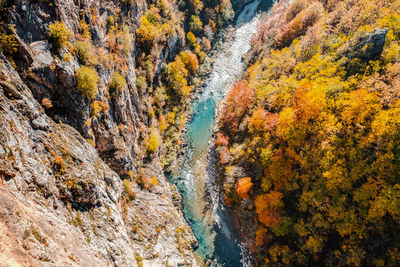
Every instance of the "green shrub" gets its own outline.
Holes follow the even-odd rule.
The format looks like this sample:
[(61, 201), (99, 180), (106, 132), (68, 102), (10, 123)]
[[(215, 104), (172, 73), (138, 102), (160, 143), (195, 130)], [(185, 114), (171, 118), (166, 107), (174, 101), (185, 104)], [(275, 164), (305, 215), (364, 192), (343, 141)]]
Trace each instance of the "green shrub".
[(111, 16), (111, 15), (107, 17), (107, 23), (110, 27), (111, 26), (115, 24), (115, 20), (113, 16)]
[(200, 19), (196, 16), (192, 15), (189, 23), (189, 27), (191, 32), (198, 33), (203, 29), (203, 25)]
[(148, 113), (149, 114), (149, 118), (151, 118), (151, 119), (155, 117), (155, 113), (153, 109), (151, 108)]
[(0, 34), (0, 47), (3, 52), (8, 55), (11, 55), (17, 52), (18, 48), (18, 44), (14, 36), (15, 35), (12, 35)]
[(164, 103), (168, 98), (167, 92), (165, 86), (159, 86), (161, 87), (157, 87), (155, 93), (155, 97), (157, 105), (161, 107), (165, 104)]
[(78, 90), (83, 94), (88, 96), (90, 99), (94, 100), (96, 97), (98, 89), (98, 82), (99, 78), (97, 72), (94, 68), (83, 66), (83, 67), (79, 69), (76, 71), (77, 85)]
[(141, 91), (145, 90), (147, 88), (147, 84), (146, 79), (144, 76), (139, 76), (138, 78), (137, 76), (136, 83), (136, 87)]
[(79, 25), (80, 23), (80, 30), (83, 38), (86, 39), (91, 39), (90, 25), (85, 22), (84, 20), (80, 20)]
[(37, 240), (38, 241), (42, 244), (45, 245), (47, 244), (48, 245), (46, 237), (44, 237), (41, 233), (39, 229), (32, 225), (31, 226), (31, 231), (34, 236)]
[(168, 127), (168, 123), (164, 115), (162, 114), (160, 114), (158, 122), (159, 131), (160, 131), (162, 135)]
[(133, 42), (133, 38), (128, 25), (123, 25), (120, 31), (120, 33), (117, 40), (119, 44), (122, 48), (121, 49), (121, 53), (122, 51), (123, 55), (127, 56), (129, 55), (131, 51), (131, 47)]
[(234, 16), (234, 11), (232, 7), (231, 1), (227, 0), (226, 1), (222, 1), (220, 5), (219, 6), (220, 17), (217, 20), (218, 24), (222, 25), (223, 24), (232, 20)]
[(152, 71), (153, 73), (154, 66), (151, 61), (150, 59), (146, 61), (145, 64), (144, 68), (146, 72), (146, 76), (149, 77), (149, 81), (151, 76), (152, 76)]
[(123, 89), (127, 87), (127, 84), (125, 79), (124, 76), (121, 75), (120, 72), (114, 72), (109, 83), (109, 87), (112, 92), (114, 92), (118, 90), (121, 93)]
[(87, 64), (90, 60), (93, 55), (92, 56), (91, 50), (91, 46), (89, 42), (85, 41), (78, 41), (75, 46), (79, 57), (84, 64)]
[(110, 93), (111, 97), (115, 97), (116, 96), (116, 92), (119, 91), (121, 94), (124, 88), (127, 88), (128, 85), (126, 83), (125, 77), (121, 75), (118, 71), (115, 71), (111, 77), (109, 84), (108, 82), (108, 86)]
[(119, 28), (117, 23), (115, 26), (111, 26), (107, 37), (108, 41), (108, 45), (111, 51), (115, 53), (125, 57), (129, 55), (131, 51), (131, 47), (133, 42), (133, 38), (128, 25), (124, 25), (120, 27)]
[(131, 182), (127, 179), (126, 179), (124, 180), (123, 181), (124, 191), (126, 196), (127, 196), (129, 200), (132, 200), (136, 198), (136, 194), (135, 194), (133, 186)]
[(69, 44), (68, 40), (72, 37), (72, 31), (68, 29), (67, 28), (63, 22), (56, 22), (54, 23), (49, 25), (49, 27), (50, 41), (57, 50), (59, 50), (63, 48)]

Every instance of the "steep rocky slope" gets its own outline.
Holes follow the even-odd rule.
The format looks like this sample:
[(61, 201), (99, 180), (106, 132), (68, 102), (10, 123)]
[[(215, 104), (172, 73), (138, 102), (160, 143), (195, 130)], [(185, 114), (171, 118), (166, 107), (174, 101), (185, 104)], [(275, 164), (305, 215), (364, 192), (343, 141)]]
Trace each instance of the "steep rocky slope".
[(190, 95), (186, 92), (198, 82), (192, 76), (210, 48), (213, 36), (233, 18), (233, 12), (229, 1), (207, 1), (200, 5), (198, 1), (74, 1), (16, 1), (0, 1), (0, 214), (0, 262), (7, 266), (131, 266), (142, 265), (196, 266), (200, 264), (193, 251), (197, 243), (180, 210), (180, 196), (175, 187), (167, 182), (162, 169), (173, 161), (179, 144), (179, 136), (185, 118), (184, 111)]
[(35, 266), (47, 263), (58, 265), (85, 265), (89, 264), (103, 266), (111, 264), (135, 266), (137, 261), (148, 260), (157, 263), (196, 265), (191, 249), (196, 246), (196, 241), (173, 200), (179, 201), (178, 194), (173, 186), (166, 182), (158, 162), (152, 163), (148, 175), (157, 176), (159, 182), (150, 192), (133, 185), (137, 197), (128, 203), (122, 195), (123, 191), (121, 178), (100, 158), (95, 149), (71, 126), (61, 123), (56, 123), (43, 113), (43, 109), (34, 99), (29, 89), (2, 56), (1, 73), (3, 78), (0, 107), (1, 137), (0, 175), (1, 179), (1, 260), (7, 263), (31, 264)]

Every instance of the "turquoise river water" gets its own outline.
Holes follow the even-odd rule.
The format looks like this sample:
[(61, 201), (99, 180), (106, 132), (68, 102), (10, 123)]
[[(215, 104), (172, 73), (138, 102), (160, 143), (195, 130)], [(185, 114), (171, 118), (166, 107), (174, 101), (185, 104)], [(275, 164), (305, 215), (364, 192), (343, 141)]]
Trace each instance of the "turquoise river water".
[(183, 198), (183, 210), (185, 217), (199, 242), (199, 246), (196, 252), (212, 266), (252, 266), (246, 255), (245, 245), (240, 243), (230, 214), (221, 201), (215, 182), (217, 175), (214, 169), (214, 159), (213, 154), (209, 149), (209, 142), (212, 138), (212, 132), (215, 122), (215, 109), (216, 105), (233, 85), (234, 81), (241, 75), (244, 67), (242, 57), (250, 48), (251, 37), (256, 31), (259, 18), (258, 12), (260, 4), (271, 6), (272, 0), (255, 0), (245, 6), (236, 19), (233, 37), (219, 46), (214, 54), (212, 70), (208, 77), (201, 94), (192, 105), (192, 119), (187, 127), (188, 148), (185, 154), (186, 158), (183, 168), (178, 176), (170, 178), (177, 186)]

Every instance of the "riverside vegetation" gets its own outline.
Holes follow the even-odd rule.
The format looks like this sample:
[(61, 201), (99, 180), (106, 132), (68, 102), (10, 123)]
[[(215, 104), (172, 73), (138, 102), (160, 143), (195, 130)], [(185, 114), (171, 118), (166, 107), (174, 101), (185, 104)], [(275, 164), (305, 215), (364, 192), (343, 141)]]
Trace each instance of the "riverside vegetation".
[(313, 1), (280, 1), (259, 25), (258, 33), (252, 38), (252, 50), (247, 56), (248, 67), (243, 79), (229, 92), (220, 114), (220, 122), (215, 144), (219, 157), (220, 181), (226, 203), (236, 211), (240, 220), (240, 227), (258, 264), (276, 266), (298, 265), (303, 266), (397, 266), (400, 261), (400, 182), (399, 178), (400, 88), (399, 68), (400, 64), (400, 1), (392, 0), (359, 1), (349, 0), (341, 1), (329, 0)]
[[(183, 151), (181, 137), (196, 88), (201, 84), (199, 66), (206, 63), (215, 43), (217, 34), (231, 23), (235, 15), (233, 7), (241, 10), (250, 0), (84, 0), (36, 0), (30, 1), (0, 0), (0, 263), (6, 266), (85, 266), (89, 264), (101, 266), (202, 266), (205, 261), (194, 252), (199, 244), (182, 213), (182, 198), (176, 187), (168, 182), (163, 173), (177, 168), (176, 156)], [(242, 240), (246, 241), (254, 266), (396, 266), (400, 260), (399, 218), (400, 212), (399, 154), (400, 112), (399, 92), (400, 4), (399, 0), (281, 0), (261, 18), (246, 58), (247, 70), (228, 94), (219, 112), (214, 148), (218, 157), (219, 185), (226, 205), (234, 211)], [(213, 236), (213, 226), (201, 217), (195, 219), (205, 223)], [(234, 262), (240, 264), (240, 251), (236, 251)], [(224, 250), (223, 259), (229, 261), (229, 253)]]

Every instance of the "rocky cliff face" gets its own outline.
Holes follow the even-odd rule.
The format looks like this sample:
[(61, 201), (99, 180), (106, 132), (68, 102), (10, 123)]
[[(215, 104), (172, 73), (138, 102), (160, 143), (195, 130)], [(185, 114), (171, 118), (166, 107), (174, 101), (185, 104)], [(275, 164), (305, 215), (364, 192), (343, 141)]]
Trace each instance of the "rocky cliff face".
[[(145, 146), (149, 129), (158, 125), (151, 113), (151, 100), (148, 91), (140, 91), (136, 85), (137, 58), (141, 57), (144, 49), (137, 48), (134, 37), (141, 15), (150, 8), (145, 1), (20, 1), (1, 2), (3, 29), (16, 39), (9, 43), (18, 51), (8, 50), (2, 42), (0, 59), (0, 261), (7, 266), (133, 266), (142, 265), (197, 266), (198, 262), (193, 252), (198, 243), (180, 212), (180, 196), (175, 187), (167, 182), (157, 153), (147, 155)], [(165, 40), (156, 43), (148, 76), (157, 80), (163, 65), (180, 51), (185, 43), (181, 20), (176, 28)], [(98, 72), (98, 91), (93, 99), (77, 89), (77, 72), (84, 64)], [(49, 35), (49, 26), (58, 21), (63, 23), (70, 36), (64, 46), (58, 47)], [(110, 84), (116, 71), (123, 75), (125, 83), (113, 89)], [(176, 4), (173, 0), (168, 9), (172, 17), (179, 15)], [(83, 43), (87, 49), (78, 48)]]
[[(41, 103), (46, 98), (51, 101), (52, 107), (47, 109), (47, 114), (56, 121), (61, 121), (70, 125), (79, 131), (84, 138), (93, 140), (100, 155), (119, 175), (127, 175), (134, 163), (134, 159), (137, 152), (138, 134), (139, 123), (145, 121), (143, 116), (146, 109), (140, 101), (135, 85), (136, 81), (133, 39), (127, 37), (126, 44), (127, 54), (122, 58), (121, 53), (106, 49), (111, 47), (110, 42), (117, 42), (119, 37), (108, 34), (113, 31), (107, 21), (110, 15), (120, 20), (120, 24), (132, 30), (136, 27), (137, 19), (129, 20), (129, 15), (139, 18), (139, 6), (132, 6), (133, 11), (125, 7), (120, 11), (116, 3), (103, 1), (57, 1), (50, 3), (45, 1), (33, 2), (17, 1), (10, 11), (12, 23), (20, 40), (19, 51), (24, 60), (17, 62), (18, 66), (23, 66), (20, 70), (21, 76), (32, 91), (34, 98)], [(52, 53), (49, 41), (48, 26), (55, 21), (62, 21), (68, 29), (73, 30), (72, 45), (80, 41), (88, 43), (88, 57), (96, 58), (103, 64), (89, 63), (95, 65), (99, 76), (99, 90), (97, 100), (106, 107), (96, 116), (92, 116), (94, 109), (90, 107), (90, 102), (76, 89), (75, 71), (90, 59), (83, 59), (78, 48), (68, 49), (64, 48), (58, 53)], [(121, 68), (125, 69), (123, 73), (127, 83), (126, 87), (116, 93), (111, 101), (111, 95), (107, 87), (113, 72)], [(87, 34), (92, 38), (90, 42), (81, 36)], [(115, 25), (117, 29), (115, 34), (119, 34), (121, 26)], [(134, 130), (123, 130), (120, 124)], [(76, 52), (79, 56), (71, 56)], [(22, 65), (27, 62), (27, 66)]]
[(136, 265), (130, 232), (121, 215), (121, 182), (117, 175), (99, 158), (94, 148), (85, 141), (76, 130), (67, 125), (55, 123), (43, 113), (43, 109), (34, 99), (28, 88), (2, 56), (1, 73), (5, 80), (1, 82), (0, 108), (1, 134), (0, 164), (1, 182), (0, 192), (1, 196), (1, 261), (11, 265), (15, 264), (40, 266), (50, 263), (57, 265), (77, 265), (87, 262), (103, 265), (110, 263)]
[(0, 261), (7, 265), (60, 266), (86, 265), (95, 266), (117, 265), (122, 266), (136, 266), (137, 262), (167, 264), (175, 266), (179, 264), (196, 265), (192, 251), (196, 241), (173, 200), (179, 199), (178, 194), (173, 186), (166, 182), (158, 162), (148, 163), (150, 175), (157, 176), (159, 182), (151, 191), (139, 189), (135, 184), (136, 199), (127, 203), (122, 196), (123, 189), (121, 179), (99, 156), (95, 148), (88, 143), (74, 128), (61, 122), (57, 123), (47, 116), (19, 75), (1, 54), (1, 67), (0, 116), (1, 127), (0, 142), (0, 200), (1, 219), (0, 234), (1, 240)]

